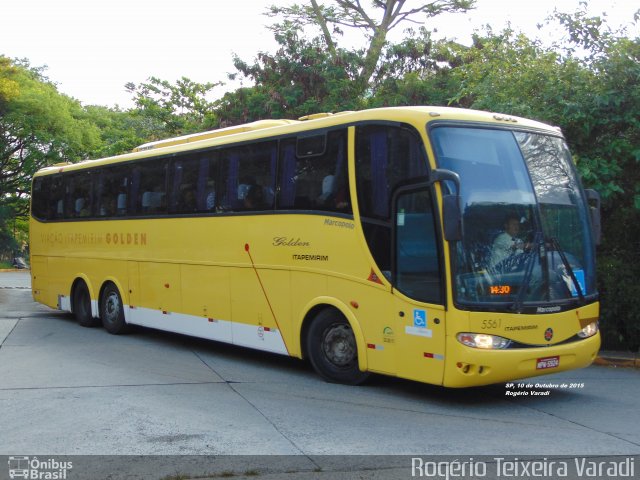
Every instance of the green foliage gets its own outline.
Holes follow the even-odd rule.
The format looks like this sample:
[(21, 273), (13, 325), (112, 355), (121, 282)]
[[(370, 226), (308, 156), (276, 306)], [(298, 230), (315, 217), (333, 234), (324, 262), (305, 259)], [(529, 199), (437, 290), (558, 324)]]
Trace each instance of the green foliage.
[(222, 84), (218, 82), (201, 84), (184, 77), (174, 83), (154, 77), (150, 77), (148, 82), (137, 85), (129, 83), (125, 86), (132, 95), (137, 108), (133, 113), (139, 117), (137, 121), (139, 125), (144, 127), (145, 135), (152, 140), (191, 133), (211, 129), (217, 125), (217, 118), (213, 108), (213, 104), (207, 97), (213, 89)]
[(30, 68), (27, 62), (13, 61), (0, 56), (0, 82), (2, 93), (0, 99), (0, 205), (10, 205), (15, 215), (25, 215), (27, 211), (31, 177), (39, 168), (59, 162), (80, 160), (99, 143), (99, 129), (89, 121), (79, 102), (59, 93), (54, 85), (42, 75), (42, 70)]
[(164, 129), (151, 118), (135, 110), (129, 111), (123, 111), (100, 106), (86, 106), (85, 110), (88, 118), (100, 131), (100, 141), (89, 153), (90, 158), (99, 158), (112, 156), (128, 152), (137, 146), (152, 140), (158, 139)]
[(358, 108), (360, 104), (357, 91), (354, 87), (354, 80), (359, 59), (358, 55), (339, 49), (334, 57), (329, 55), (318, 37), (309, 41), (301, 37), (296, 29), (277, 36), (281, 48), (274, 54), (260, 52), (254, 64), (248, 64), (237, 57), (233, 61), (239, 73), (253, 82), (255, 86), (228, 93), (217, 103), (218, 114), (223, 124), (242, 123), (262, 118), (297, 118), (304, 115), (326, 111), (346, 110)]
[(609, 236), (614, 232), (617, 236), (615, 241), (608, 241), (599, 252), (598, 263), (598, 275), (599, 289), (601, 296), (601, 327), (603, 331), (603, 349), (618, 349), (623, 348), (637, 352), (640, 346), (640, 307), (638, 303), (640, 292), (638, 257), (638, 238), (640, 238), (640, 208), (634, 211), (620, 210), (612, 212), (607, 220), (606, 229)]
[[(275, 54), (261, 52), (252, 64), (235, 57), (234, 63), (238, 73), (233, 75), (250, 80), (254, 85), (225, 95), (217, 105), (222, 124), (235, 124), (262, 118), (294, 118), (318, 112), (330, 112), (364, 108), (379, 88), (392, 90), (394, 81), (400, 75), (435, 67), (430, 51), (432, 47), (430, 32), (424, 27), (416, 31), (408, 30), (404, 40), (396, 44), (387, 41), (387, 35), (394, 28), (406, 22), (422, 22), (446, 12), (463, 12), (473, 8), (474, 0), (442, 0), (427, 2), (387, 0), (374, 2), (368, 7), (363, 7), (361, 3), (348, 0), (335, 0), (322, 3), (312, 0), (309, 4), (270, 8), (269, 15), (280, 20), (271, 27), (280, 46)], [(340, 46), (344, 29), (360, 30), (366, 46), (360, 48)]]
[(12, 259), (13, 255), (18, 249), (18, 242), (12, 233), (12, 227), (11, 222), (15, 217), (11, 208), (4, 206), (0, 206), (0, 260), (9, 261)]

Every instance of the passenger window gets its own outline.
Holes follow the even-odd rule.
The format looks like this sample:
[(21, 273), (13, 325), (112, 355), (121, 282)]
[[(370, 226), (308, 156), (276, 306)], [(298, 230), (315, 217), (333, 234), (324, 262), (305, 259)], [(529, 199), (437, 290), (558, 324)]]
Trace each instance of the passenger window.
[(65, 218), (72, 218), (89, 217), (92, 213), (92, 176), (88, 171), (65, 176), (66, 196)]
[(358, 200), (363, 230), (371, 253), (379, 268), (389, 277), (391, 269), (391, 197), (394, 191), (403, 181), (427, 175), (428, 171), (426, 155), (420, 138), (411, 126), (367, 125), (356, 128), (356, 181)]
[(217, 152), (212, 151), (199, 154), (194, 154), (177, 158), (173, 163), (170, 208), (171, 213), (179, 213), (214, 212), (217, 206), (216, 184), (217, 170)]
[(47, 220), (51, 218), (48, 206), (50, 201), (49, 197), (52, 178), (51, 176), (47, 176), (43, 177), (34, 178), (32, 190), (32, 215), (36, 218), (43, 220)]
[(65, 214), (64, 208), (66, 191), (62, 175), (57, 175), (52, 178), (51, 184), (49, 213), (50, 212), (49, 218), (54, 219), (63, 219)]
[(134, 212), (141, 215), (158, 215), (167, 213), (167, 161), (155, 159), (151, 161), (147, 161), (136, 166), (133, 171), (130, 194), (135, 200)]
[(124, 165), (104, 169), (99, 172), (96, 184), (96, 215), (99, 217), (105, 217), (124, 216), (132, 211), (128, 203), (131, 175), (130, 170), (128, 166)]
[(390, 202), (393, 191), (401, 182), (428, 174), (427, 161), (421, 139), (411, 127), (405, 127), (370, 125), (357, 128), (356, 166), (358, 201), (359, 207), (362, 215), (367, 217), (388, 220), (390, 213)]
[(281, 142), (278, 209), (287, 210), (320, 210), (345, 213), (352, 213), (348, 177), (346, 130), (342, 129), (317, 135), (308, 135), (296, 138), (285, 139)]
[(272, 209), (274, 204), (277, 149), (277, 141), (250, 144), (239, 147), (228, 148), (220, 151), (220, 174), (224, 181), (217, 185), (216, 198), (220, 201), (219, 210), (224, 211), (256, 211)]

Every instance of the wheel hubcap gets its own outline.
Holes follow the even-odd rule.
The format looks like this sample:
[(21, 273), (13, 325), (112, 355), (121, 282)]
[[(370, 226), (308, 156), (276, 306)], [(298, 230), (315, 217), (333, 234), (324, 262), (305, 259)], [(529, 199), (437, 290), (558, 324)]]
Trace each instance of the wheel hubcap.
[(343, 325), (334, 325), (327, 329), (324, 338), (323, 345), (323, 350), (328, 360), (336, 366), (343, 367), (352, 363), (356, 357), (356, 346), (352, 331), (348, 326)]
[(116, 293), (112, 293), (106, 298), (105, 305), (105, 312), (106, 320), (112, 323), (118, 319), (120, 309), (120, 305), (118, 297)]

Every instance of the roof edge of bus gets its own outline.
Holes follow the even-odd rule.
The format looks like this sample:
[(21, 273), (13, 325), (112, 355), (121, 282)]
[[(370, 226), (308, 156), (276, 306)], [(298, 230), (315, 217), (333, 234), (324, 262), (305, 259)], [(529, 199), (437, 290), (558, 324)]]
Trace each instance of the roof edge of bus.
[(45, 167), (36, 172), (35, 176), (44, 175), (69, 169), (118, 160), (122, 161), (141, 158), (147, 155), (154, 156), (164, 154), (159, 150), (166, 149), (167, 154), (181, 149), (181, 146), (190, 145), (186, 149), (197, 148), (197, 141), (209, 146), (211, 142), (223, 141), (227, 137), (248, 135), (273, 128), (274, 135), (287, 126), (295, 127), (289, 133), (297, 133), (300, 129), (317, 128), (325, 128), (332, 125), (337, 116), (347, 123), (372, 120), (378, 118), (381, 112), (385, 112), (385, 118), (392, 121), (403, 121), (406, 111), (420, 112), (431, 118), (429, 121), (438, 121), (439, 117), (455, 121), (507, 124), (529, 128), (533, 128), (561, 134), (560, 128), (534, 120), (500, 113), (471, 109), (441, 106), (414, 105), (409, 106), (383, 107), (353, 111), (345, 111), (308, 115), (305, 120), (270, 119), (203, 132), (151, 142), (136, 147), (133, 151), (119, 155), (73, 163)]
[(219, 129), (204, 132), (200, 132), (146, 143), (136, 147), (131, 151), (138, 152), (194, 142), (258, 130), (287, 125), (291, 124), (300, 123), (296, 120), (278, 119), (270, 119), (266, 120), (260, 120), (245, 124), (227, 127)]

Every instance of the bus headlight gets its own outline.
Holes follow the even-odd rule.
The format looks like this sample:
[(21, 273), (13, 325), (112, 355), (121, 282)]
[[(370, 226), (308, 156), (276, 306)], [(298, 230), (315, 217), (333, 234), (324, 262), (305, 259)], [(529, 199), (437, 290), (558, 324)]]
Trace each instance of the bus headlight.
[(577, 333), (578, 337), (582, 338), (586, 338), (590, 337), (594, 335), (598, 332), (598, 322), (592, 322), (585, 327), (580, 331)]
[(512, 341), (503, 337), (485, 334), (465, 333), (459, 333), (457, 336), (457, 340), (461, 343), (472, 348), (489, 349), (506, 349), (511, 345)]

